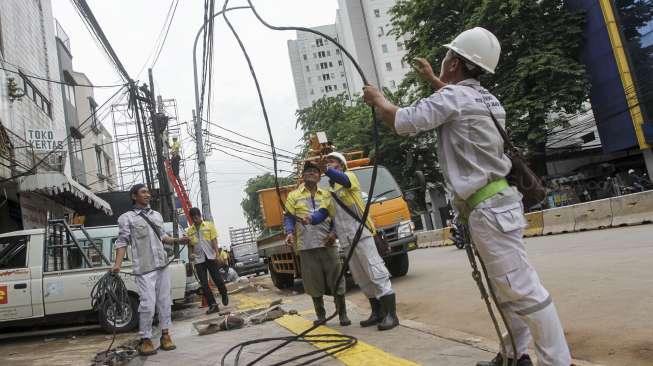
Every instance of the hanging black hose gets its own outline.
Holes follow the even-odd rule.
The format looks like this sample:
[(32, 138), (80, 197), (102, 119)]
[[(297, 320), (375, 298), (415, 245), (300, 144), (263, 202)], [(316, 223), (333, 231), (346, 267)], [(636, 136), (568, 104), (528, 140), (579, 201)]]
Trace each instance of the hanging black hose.
[[(337, 315), (337, 310), (323, 321), (294, 336), (257, 339), (237, 344), (226, 352), (221, 359), (221, 364), (224, 365), (227, 358), (233, 351), (238, 350), (234, 359), (234, 365), (238, 365), (241, 353), (248, 345), (278, 341), (282, 342), (246, 365), (253, 365), (285, 346), (293, 342), (314, 342), (337, 343), (331, 346), (305, 353), (277, 363), (272, 365), (282, 365), (304, 359), (315, 355), (317, 356), (303, 361), (300, 365), (306, 365), (350, 348), (356, 344), (357, 339), (352, 336), (339, 334), (315, 335), (307, 335), (314, 329), (332, 319)], [(368, 217), (376, 180), (378, 167), (377, 163), (379, 142), (378, 123), (374, 109), (370, 106), (373, 118), (372, 128), (373, 132), (374, 147), (377, 157), (374, 161), (369, 191), (361, 222), (352, 241), (349, 251), (341, 271), (337, 279), (335, 287), (339, 285), (344, 278), (350, 260), (363, 232), (364, 224)], [(274, 141), (266, 108), (258, 80), (249, 56), (238, 34), (229, 21), (226, 15), (229, 0), (225, 0), (222, 13), (226, 23), (237, 41), (248, 63), (249, 68), (256, 87), (266, 126), (269, 137), (274, 166), (275, 188), (282, 207), (284, 207), (279, 189), (276, 150), (274, 146)], [(360, 66), (348, 51), (334, 38), (321, 32), (309, 28), (285, 26), (281, 27), (271, 25), (261, 18), (250, 0), (248, 0), (249, 7), (260, 22), (269, 29), (281, 31), (290, 30), (307, 32), (315, 34), (325, 38), (331, 42), (343, 52), (352, 63), (361, 77), (364, 84), (369, 84)]]

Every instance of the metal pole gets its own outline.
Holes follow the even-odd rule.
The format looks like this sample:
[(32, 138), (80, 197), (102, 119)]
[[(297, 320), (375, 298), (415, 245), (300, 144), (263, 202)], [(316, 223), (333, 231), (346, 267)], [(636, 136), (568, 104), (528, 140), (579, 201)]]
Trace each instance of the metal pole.
[(206, 162), (203, 145), (202, 134), (202, 111), (200, 107), (200, 100), (198, 83), (196, 49), (199, 38), (201, 34), (205, 29), (206, 25), (214, 18), (227, 11), (239, 9), (249, 9), (249, 6), (241, 6), (225, 9), (214, 14), (199, 28), (194, 41), (193, 54), (194, 87), (196, 108), (193, 112), (193, 118), (195, 129), (195, 133), (197, 156), (198, 171), (199, 177), (202, 208), (202, 213), (205, 219), (212, 220), (206, 168)]
[(149, 174), (149, 167), (148, 156), (147, 156), (144, 138), (143, 131), (141, 124), (140, 114), (138, 109), (137, 104), (136, 88), (133, 82), (130, 82), (130, 96), (131, 102), (134, 107), (134, 113), (136, 118), (136, 122), (139, 139), (143, 161), (144, 169), (144, 173), (147, 186), (152, 189), (152, 181)]

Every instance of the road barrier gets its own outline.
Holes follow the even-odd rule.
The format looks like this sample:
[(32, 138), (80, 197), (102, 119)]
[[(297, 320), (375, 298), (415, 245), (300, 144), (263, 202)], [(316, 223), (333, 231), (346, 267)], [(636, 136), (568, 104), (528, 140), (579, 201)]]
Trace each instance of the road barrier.
[(524, 215), (528, 223), (528, 225), (524, 232), (523, 236), (526, 237), (539, 236), (543, 234), (543, 215), (542, 211), (539, 211), (530, 213)]
[(575, 231), (580, 231), (596, 229), (610, 227), (612, 224), (612, 212), (610, 199), (601, 199), (603, 200), (592, 201), (573, 205), (575, 220)]
[(563, 207), (549, 209), (542, 211), (543, 215), (543, 235), (557, 234), (562, 233), (573, 232), (575, 229), (575, 214), (573, 206), (569, 206)]
[(646, 191), (628, 195), (620, 196), (611, 198), (612, 220), (612, 226), (634, 225), (653, 221), (653, 191)]
[(416, 232), (417, 240), (417, 244), (419, 248), (433, 247), (437, 246), (441, 246), (443, 242), (443, 229), (436, 229), (438, 230), (433, 230)]

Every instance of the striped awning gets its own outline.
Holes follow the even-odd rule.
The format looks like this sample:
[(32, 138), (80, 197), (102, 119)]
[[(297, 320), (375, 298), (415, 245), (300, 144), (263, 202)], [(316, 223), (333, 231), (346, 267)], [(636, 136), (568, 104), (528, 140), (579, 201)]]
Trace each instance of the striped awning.
[(19, 180), (18, 189), (19, 192), (32, 192), (41, 194), (65, 206), (73, 209), (79, 213), (87, 213), (91, 211), (101, 211), (110, 216), (113, 215), (111, 205), (83, 186), (69, 177), (59, 172), (40, 172), (35, 174), (23, 177)]

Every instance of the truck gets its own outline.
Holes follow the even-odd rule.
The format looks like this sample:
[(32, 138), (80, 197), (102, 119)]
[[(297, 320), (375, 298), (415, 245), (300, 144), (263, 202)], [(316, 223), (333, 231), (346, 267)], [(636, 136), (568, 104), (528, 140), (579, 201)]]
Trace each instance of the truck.
[(251, 274), (268, 273), (268, 268), (263, 258), (260, 257), (258, 252), (254, 229), (250, 227), (237, 228), (229, 227), (230, 240), (231, 260), (232, 264), (239, 276), (243, 276)]
[[(90, 293), (96, 282), (110, 270), (115, 254), (113, 247), (118, 235), (118, 227), (114, 225), (85, 228), (81, 225), (70, 225), (63, 220), (51, 220), (45, 228), (17, 231), (0, 234), (0, 330), (15, 327), (97, 322), (108, 332), (126, 332), (138, 326), (138, 295), (134, 276), (120, 273), (129, 293), (129, 305), (117, 318), (115, 309), (107, 307), (96, 311), (92, 310)], [(173, 302), (177, 303), (185, 301), (187, 285), (187, 273), (183, 260), (175, 259), (169, 266), (171, 277), (171, 290)], [(129, 245), (121, 271), (131, 272), (131, 246)]]
[[(408, 204), (401, 189), (388, 169), (378, 164), (377, 177), (369, 214), (379, 234), (383, 236), (390, 246), (389, 253), (382, 257), (392, 277), (400, 277), (407, 274), (409, 267), (408, 252), (417, 248), (416, 236)], [(260, 256), (266, 259), (273, 284), (279, 288), (287, 288), (293, 286), (295, 279), (301, 278), (300, 262), (299, 257), (285, 244), (282, 226), (283, 214), (280, 201), (285, 201), (287, 195), (296, 185), (280, 187), (278, 195), (276, 188), (258, 190), (259, 200), (265, 225), (271, 233), (258, 238), (257, 242)], [(363, 156), (361, 151), (345, 153), (350, 171), (354, 173), (360, 181), (363, 200), (367, 202), (373, 168), (370, 159)], [(317, 133), (311, 139), (308, 159), (319, 161), (333, 149), (323, 133)], [(321, 187), (328, 189), (328, 178), (324, 175), (320, 183)], [(341, 253), (342, 258), (347, 253)]]

